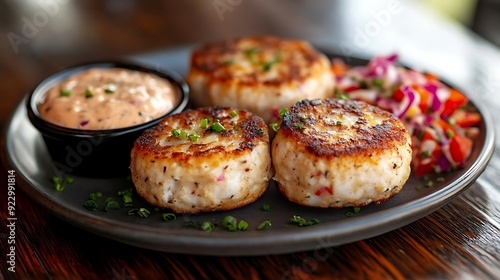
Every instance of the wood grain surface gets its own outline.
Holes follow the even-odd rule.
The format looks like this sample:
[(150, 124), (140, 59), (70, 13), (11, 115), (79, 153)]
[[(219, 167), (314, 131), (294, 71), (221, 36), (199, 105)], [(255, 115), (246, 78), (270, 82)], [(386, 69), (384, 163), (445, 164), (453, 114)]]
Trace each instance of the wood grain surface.
[[(8, 271), (9, 237), (7, 205), (7, 170), (11, 170), (5, 152), (5, 134), (0, 141), (2, 162), (0, 170), (0, 216), (3, 222), (0, 227), (1, 279), (333, 279), (500, 279), (500, 180), (480, 180), (448, 204), (434, 213), (408, 225), (380, 236), (340, 246), (290, 254), (247, 257), (216, 257), (165, 253), (137, 248), (98, 236), (74, 227), (50, 215), (21, 191), (19, 186), (25, 184), (18, 175), (15, 194), (16, 210), (16, 262), (15, 273)], [(26, 93), (48, 74), (63, 66), (100, 59), (110, 59), (187, 44), (254, 34), (268, 34), (328, 42), (332, 38), (353, 38), (344, 30), (357, 30), (344, 27), (350, 21), (360, 21), (347, 1), (225, 1), (221, 0), (199, 1), (64, 1), (58, 14), (48, 18), (48, 25), (39, 28), (37, 34), (15, 52), (6, 34), (11, 32), (22, 34), (23, 17), (30, 19), (41, 7), (26, 7), (13, 0), (0, 2), (0, 29), (2, 37), (0, 48), (0, 89), (3, 95), (0, 105), (0, 125), (3, 131), (14, 108)], [(219, 2), (233, 5), (221, 18), (214, 7)], [(494, 174), (500, 174), (499, 164), (496, 160), (486, 172)], [(388, 4), (367, 8), (366, 13), (386, 9)], [(405, 21), (405, 16), (394, 14), (393, 21)], [(379, 42), (373, 37), (373, 48), (376, 52)], [(384, 31), (399, 28), (395, 22)], [(426, 10), (422, 8), (410, 12), (414, 15)], [(371, 52), (368, 46), (355, 52)], [(338, 40), (332, 40), (334, 45), (339, 46)], [(366, 24), (361, 20), (361, 29)]]

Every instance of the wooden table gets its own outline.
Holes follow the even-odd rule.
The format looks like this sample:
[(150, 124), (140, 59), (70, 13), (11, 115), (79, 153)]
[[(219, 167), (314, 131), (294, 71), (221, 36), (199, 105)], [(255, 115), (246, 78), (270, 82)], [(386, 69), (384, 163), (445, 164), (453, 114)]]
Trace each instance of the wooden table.
[[(493, 102), (492, 93), (499, 85), (500, 51), (464, 29), (440, 18), (414, 2), (382, 1), (374, 4), (369, 1), (241, 1), (149, 1), (119, 0), (75, 2), (59, 0), (51, 10), (44, 10), (39, 6), (22, 5), (15, 1), (0, 2), (1, 34), (22, 34), (25, 21), (37, 20), (39, 25), (34, 35), (18, 45), (16, 54), (12, 42), (4, 36), (0, 48), (0, 86), (3, 97), (0, 107), (0, 124), (3, 130), (13, 109), (27, 92), (41, 79), (60, 67), (90, 60), (117, 58), (187, 44), (253, 34), (265, 34), (306, 39), (349, 55), (370, 57), (378, 53), (399, 52), (406, 64), (432, 70), (465, 89), (478, 100), (485, 102), (492, 113), (499, 113), (500, 104)], [(15, 199), (18, 218), (16, 228), (16, 261), (15, 274), (7, 270), (6, 258), (9, 253), (6, 205), (7, 193), (3, 186), (0, 194), (2, 223), (0, 249), (4, 261), (0, 263), (0, 278), (11, 279), (161, 279), (180, 278), (325, 279), (332, 278), (351, 279), (402, 278), (433, 279), (494, 279), (500, 277), (500, 156), (497, 151), (489, 166), (477, 182), (441, 209), (415, 222), (380, 236), (332, 248), (290, 254), (246, 257), (215, 257), (164, 253), (132, 247), (100, 237), (69, 225), (50, 215), (17, 188)], [(0, 181), (6, 182), (10, 167), (7, 163), (4, 136), (2, 140), (2, 164)], [(43, 26), (43, 16), (33, 17), (41, 11), (54, 13)], [(378, 20), (379, 28), (369, 27)]]

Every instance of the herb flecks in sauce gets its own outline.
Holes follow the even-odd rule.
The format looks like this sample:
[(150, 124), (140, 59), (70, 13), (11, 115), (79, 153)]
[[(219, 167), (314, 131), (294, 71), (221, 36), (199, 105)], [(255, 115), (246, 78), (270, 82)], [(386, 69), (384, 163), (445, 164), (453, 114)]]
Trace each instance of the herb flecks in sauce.
[[(118, 68), (105, 69), (101, 68), (93, 68), (78, 73), (62, 81), (47, 92), (42, 102), (38, 106), (41, 117), (47, 121), (64, 127), (81, 129), (96, 130), (122, 128), (144, 123), (164, 115), (174, 107), (177, 102), (173, 85), (167, 80), (153, 74)], [(80, 124), (85, 121), (85, 125)]]

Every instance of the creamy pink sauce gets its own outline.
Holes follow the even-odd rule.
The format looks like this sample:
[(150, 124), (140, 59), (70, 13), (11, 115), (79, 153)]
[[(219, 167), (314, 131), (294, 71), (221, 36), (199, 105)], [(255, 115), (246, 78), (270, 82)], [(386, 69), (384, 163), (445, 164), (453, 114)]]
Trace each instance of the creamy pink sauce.
[(93, 68), (74, 75), (58, 84), (49, 90), (38, 107), (41, 117), (47, 121), (63, 127), (91, 130), (101, 130), (128, 127), (144, 123), (162, 116), (172, 109), (178, 102), (173, 85), (167, 80), (153, 74), (118, 68)]

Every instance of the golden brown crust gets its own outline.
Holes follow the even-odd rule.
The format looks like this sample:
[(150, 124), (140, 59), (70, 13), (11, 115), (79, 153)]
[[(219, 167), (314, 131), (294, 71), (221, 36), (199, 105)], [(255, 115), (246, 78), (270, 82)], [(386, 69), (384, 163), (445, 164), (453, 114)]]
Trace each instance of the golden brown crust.
[[(261, 118), (245, 110), (235, 110), (225, 107), (219, 107), (215, 106), (188, 110), (178, 114), (166, 117), (156, 126), (146, 130), (134, 143), (134, 150), (153, 160), (160, 160), (166, 157), (183, 162), (193, 156), (200, 157), (206, 157), (212, 155), (216, 155), (220, 159), (237, 156), (254, 148), (254, 146), (261, 142), (269, 143), (269, 138), (268, 131), (265, 123)], [(200, 130), (200, 121), (207, 117), (212, 119), (209, 125), (215, 122), (219, 122), (225, 129), (225, 131), (218, 133), (220, 144), (204, 144), (190, 145), (187, 152), (178, 152), (176, 146), (167, 145), (163, 146), (158, 143), (159, 139), (176, 141), (177, 137), (172, 134), (172, 130), (180, 128), (190, 128), (193, 130)], [(225, 141), (241, 137), (241, 141), (237, 149), (229, 150), (225, 145)], [(207, 128), (198, 133), (201, 139), (213, 133), (208, 126)], [(230, 115), (233, 111), (237, 113), (235, 117)]]
[[(358, 101), (343, 101), (333, 98), (329, 98), (324, 100), (304, 100), (296, 103), (284, 117), (281, 125), (280, 132), (286, 137), (293, 138), (299, 145), (307, 148), (307, 151), (316, 156), (335, 157), (354, 155), (359, 156), (361, 155), (370, 157), (373, 153), (381, 153), (387, 150), (394, 149), (401, 145), (407, 144), (406, 129), (400, 121), (393, 115), (377, 107)], [(304, 131), (309, 127), (318, 125), (326, 127), (331, 131), (353, 133), (348, 139), (344, 138), (339, 138), (335, 141), (321, 141), (324, 137), (323, 132), (312, 129)], [(341, 123), (334, 122), (324, 116), (337, 109), (343, 112), (342, 114), (355, 116), (359, 118), (356, 123), (349, 127)], [(371, 126), (368, 120), (364, 117), (366, 113), (373, 114), (384, 118), (381, 124)]]
[[(308, 43), (304, 41), (292, 40), (286, 40), (270, 36), (264, 36), (262, 37), (246, 37), (211, 43), (205, 45), (195, 50), (192, 55), (191, 64), (191, 72), (199, 72), (204, 74), (211, 82), (226, 83), (237, 83), (243, 86), (279, 86), (287, 83), (303, 81), (310, 76), (310, 70), (316, 64), (320, 64), (324, 56), (318, 52)], [(232, 59), (241, 57), (246, 60), (249, 60), (253, 67), (253, 71), (236, 74), (235, 67), (232, 63)], [(265, 73), (268, 70), (265, 65), (271, 63), (275, 59), (280, 60), (274, 67), (278, 73), (275, 77), (271, 79), (262, 77), (259, 72)], [(279, 64), (285, 67), (280, 67)]]

